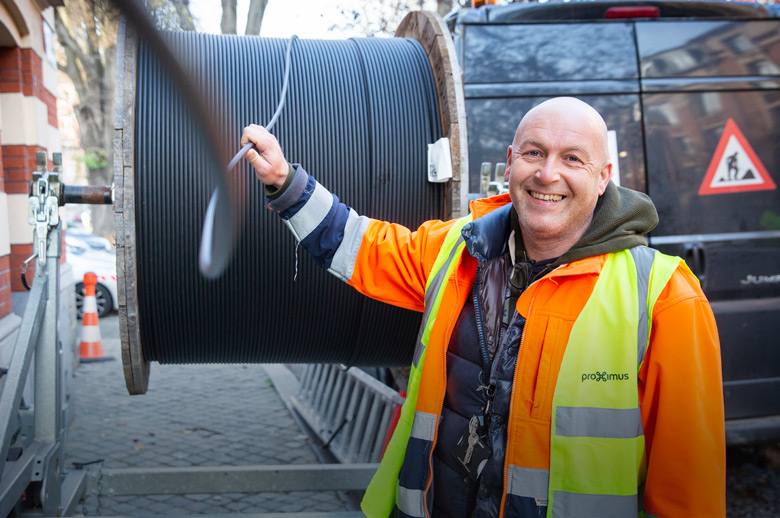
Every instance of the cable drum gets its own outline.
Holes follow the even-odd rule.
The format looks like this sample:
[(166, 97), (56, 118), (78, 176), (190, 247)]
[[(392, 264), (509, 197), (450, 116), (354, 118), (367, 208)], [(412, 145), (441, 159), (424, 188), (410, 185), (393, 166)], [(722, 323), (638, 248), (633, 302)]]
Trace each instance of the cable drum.
[[(263, 189), (244, 160), (230, 174), (237, 175), (236, 194), (243, 203), (242, 226), (232, 262), (220, 278), (208, 281), (198, 271), (198, 253), (205, 212), (214, 186), (210, 169), (221, 167), (210, 154), (186, 106), (143, 39), (134, 37), (131, 27), (123, 27), (116, 132), (117, 237), (121, 337), (126, 381), (131, 394), (146, 392), (150, 363), (345, 363), (351, 365), (405, 365), (411, 360), (420, 314), (367, 299), (317, 266), (275, 215), (265, 208)], [(412, 38), (366, 39), (340, 41), (296, 40), (291, 52), (289, 85), (284, 108), (273, 130), (289, 160), (302, 164), (316, 179), (361, 214), (414, 228), (427, 219), (458, 216), (463, 207), (457, 183), (435, 184), (427, 182), (427, 145), (446, 135), (453, 138), (452, 123), (461, 115), (449, 109), (443, 116), (436, 76), (425, 43)], [(251, 123), (266, 124), (275, 110), (282, 87), (288, 40), (179, 32), (166, 37), (206, 93), (204, 101), (229, 149), (238, 149), (242, 128)], [(429, 24), (435, 20), (428, 14), (414, 13)], [(465, 137), (465, 132), (453, 136), (457, 146)]]

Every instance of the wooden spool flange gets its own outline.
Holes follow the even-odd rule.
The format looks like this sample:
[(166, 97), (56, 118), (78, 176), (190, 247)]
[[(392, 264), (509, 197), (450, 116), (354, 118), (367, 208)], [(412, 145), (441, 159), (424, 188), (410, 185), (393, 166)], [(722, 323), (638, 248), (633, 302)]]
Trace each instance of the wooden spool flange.
[(122, 360), (127, 390), (132, 395), (143, 394), (147, 391), (150, 367), (142, 353), (138, 315), (138, 298), (137, 287), (134, 166), (136, 57), (136, 41), (135, 28), (122, 17), (119, 23), (117, 42), (117, 75), (115, 95), (113, 148), (114, 154), (115, 211), (118, 303)]
[(442, 132), (444, 136), (449, 138), (453, 171), (453, 178), (447, 183), (444, 220), (462, 217), (468, 213), (468, 145), (465, 104), (462, 81), (462, 76), (451, 35), (443, 20), (435, 13), (424, 11), (416, 11), (410, 13), (404, 18), (396, 31), (395, 36), (412, 38), (418, 40), (426, 51), (434, 75), (439, 102)]

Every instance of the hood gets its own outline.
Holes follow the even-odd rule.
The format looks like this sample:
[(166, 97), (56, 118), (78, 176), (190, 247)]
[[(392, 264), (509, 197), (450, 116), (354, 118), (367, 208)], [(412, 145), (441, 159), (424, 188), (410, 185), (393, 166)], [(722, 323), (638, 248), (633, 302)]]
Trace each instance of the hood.
[(588, 229), (578, 242), (567, 252), (554, 262), (553, 266), (571, 262), (585, 258), (648, 244), (644, 235), (652, 230), (658, 224), (658, 217), (654, 204), (646, 194), (618, 186), (610, 181), (603, 195), (599, 198), (594, 213), (594, 217)]

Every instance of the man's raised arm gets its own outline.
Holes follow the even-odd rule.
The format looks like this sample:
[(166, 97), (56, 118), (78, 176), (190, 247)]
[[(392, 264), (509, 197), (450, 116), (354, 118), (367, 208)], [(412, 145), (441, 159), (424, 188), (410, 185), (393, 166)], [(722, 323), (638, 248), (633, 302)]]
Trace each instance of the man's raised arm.
[(442, 243), (452, 222), (430, 221), (424, 223), (414, 232), (402, 226), (361, 216), (353, 209), (343, 203), (312, 177), (300, 165), (289, 165), (276, 138), (261, 126), (251, 125), (244, 129), (241, 144), (254, 143), (255, 147), (246, 153), (245, 158), (252, 164), (257, 178), (266, 185), (265, 193), (268, 199), (268, 208), (281, 216), (296, 238), (318, 265), (367, 296), (393, 305), (418, 311), (423, 311), (426, 281)]

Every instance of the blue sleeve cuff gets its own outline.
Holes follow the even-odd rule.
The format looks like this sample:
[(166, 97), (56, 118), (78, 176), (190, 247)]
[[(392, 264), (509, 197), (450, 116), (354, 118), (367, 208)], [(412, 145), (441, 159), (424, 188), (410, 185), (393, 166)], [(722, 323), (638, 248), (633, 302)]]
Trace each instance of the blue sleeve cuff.
[(310, 177), (302, 167), (298, 164), (292, 164), (295, 171), (293, 179), (285, 189), (273, 199), (266, 196), (266, 201), (268, 209), (278, 213), (285, 212), (299, 202), (304, 194), (305, 189)]

